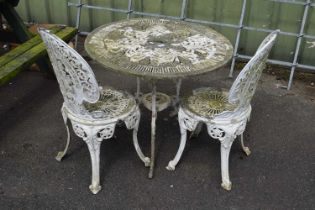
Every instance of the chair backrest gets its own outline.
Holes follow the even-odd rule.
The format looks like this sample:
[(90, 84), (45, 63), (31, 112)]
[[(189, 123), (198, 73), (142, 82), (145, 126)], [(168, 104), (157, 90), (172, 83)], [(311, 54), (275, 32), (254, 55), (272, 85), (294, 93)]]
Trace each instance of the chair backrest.
[(82, 105), (83, 101), (94, 103), (98, 101), (100, 96), (100, 92), (99, 87), (94, 74), (91, 68), (85, 60), (73, 49), (62, 40), (55, 35), (50, 33), (48, 30), (40, 28), (38, 30), (47, 48), (47, 51), (50, 59), (58, 82), (65, 102), (66, 107), (76, 114), (82, 114), (85, 110)]
[(252, 59), (250, 60), (239, 74), (233, 84), (229, 92), (229, 103), (238, 103), (238, 110), (243, 109), (247, 109), (250, 104), (250, 102), (255, 92), (258, 82), (263, 70), (265, 67), (266, 61), (271, 50), (276, 40), (279, 31), (278, 30), (271, 33), (263, 40)]

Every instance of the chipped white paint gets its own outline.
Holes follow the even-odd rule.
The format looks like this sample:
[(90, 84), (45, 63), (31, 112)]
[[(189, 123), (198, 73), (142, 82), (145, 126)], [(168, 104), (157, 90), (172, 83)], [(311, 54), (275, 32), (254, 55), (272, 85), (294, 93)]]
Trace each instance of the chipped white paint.
[[(206, 62), (206, 59), (210, 59), (216, 53), (216, 41), (203, 35), (197, 34), (192, 36), (188, 36), (186, 40), (178, 43), (170, 43), (175, 48), (168, 48), (168, 44), (164, 44), (162, 40), (164, 35), (174, 34), (164, 26), (157, 25), (148, 28), (144, 31), (134, 30), (133, 28), (129, 27), (119, 30), (125, 37), (117, 40), (109, 39), (104, 39), (104, 47), (113, 53), (117, 53), (124, 52), (131, 62), (138, 62), (144, 59), (148, 58), (150, 61), (158, 66), (162, 64), (171, 63), (180, 63), (180, 57), (187, 59), (193, 64), (196, 64), (202, 62)], [(93, 37), (90, 42), (96, 42)], [(205, 55), (201, 58), (198, 54)], [(185, 50), (179, 48), (181, 45)]]
[[(152, 93), (143, 96), (142, 101), (147, 108), (152, 111), (151, 126), (151, 160), (150, 165), (149, 178), (153, 178), (153, 172), (155, 156), (155, 133), (157, 112), (166, 108), (170, 103), (170, 99), (167, 95), (156, 92), (156, 79), (178, 78), (177, 93), (176, 99), (174, 104), (177, 105), (179, 101), (179, 91), (181, 78), (187, 76), (197, 75), (215, 70), (223, 66), (231, 59), (233, 47), (229, 41), (224, 36), (208, 27), (195, 24), (191, 24), (181, 21), (174, 21), (163, 19), (139, 19), (131, 19), (113, 23), (100, 27), (89, 34), (85, 41), (85, 49), (90, 56), (106, 68), (115, 71), (125, 73), (150, 80), (152, 84)], [(139, 98), (139, 78), (137, 81), (137, 98)]]
[(120, 121), (124, 122), (127, 128), (133, 130), (133, 140), (134, 146), (139, 157), (144, 162), (145, 166), (149, 166), (150, 159), (143, 154), (138, 143), (137, 135), (140, 118), (140, 111), (133, 97), (127, 93), (119, 91), (109, 87), (99, 87), (92, 70), (86, 61), (73, 49), (55, 35), (44, 29), (39, 29), (39, 32), (47, 48), (48, 54), (50, 59), (64, 99), (62, 110), (62, 114), (67, 131), (68, 136), (66, 146), (64, 151), (58, 153), (56, 159), (60, 161), (66, 153), (70, 142), (70, 135), (67, 123), (68, 118), (70, 120), (75, 134), (85, 141), (90, 152), (92, 169), (92, 179), (90, 189), (94, 195), (101, 189), (100, 182), (99, 172), (100, 152), (101, 141), (112, 137), (114, 133), (116, 124)]
[(180, 128), (181, 136), (179, 149), (173, 160), (171, 160), (166, 168), (169, 170), (174, 170), (182, 155), (186, 144), (187, 130), (193, 132), (200, 127), (200, 123), (206, 124), (208, 133), (213, 139), (218, 139), (221, 144), (221, 163), (222, 187), (227, 190), (231, 190), (232, 184), (229, 177), (229, 155), (232, 144), (237, 136), (241, 134), (241, 144), (244, 151), (247, 155), (251, 154), (249, 148), (244, 145), (243, 139), (243, 135), (246, 125), (249, 120), (251, 112), (251, 106), (250, 102), (255, 92), (261, 73), (265, 66), (266, 61), (270, 51), (275, 42), (277, 35), (277, 31), (267, 36), (259, 47), (255, 55), (247, 64), (237, 77), (230, 90), (227, 94), (223, 92), (214, 91), (210, 88), (204, 88), (194, 91), (193, 95), (184, 100), (182, 105), (179, 110), (178, 117)]
[(110, 25), (100, 27), (91, 33), (87, 38), (85, 43), (85, 47), (89, 55), (93, 58), (111, 69), (141, 76), (151, 76), (157, 78), (174, 77), (198, 74), (219, 68), (231, 58), (233, 47), (225, 37), (208, 27), (199, 25), (161, 19), (132, 19), (114, 23)]

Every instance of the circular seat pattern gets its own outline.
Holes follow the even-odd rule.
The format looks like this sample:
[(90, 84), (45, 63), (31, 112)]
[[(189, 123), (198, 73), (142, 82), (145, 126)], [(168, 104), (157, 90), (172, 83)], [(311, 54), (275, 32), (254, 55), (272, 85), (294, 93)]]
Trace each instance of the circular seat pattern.
[(199, 116), (209, 118), (213, 117), (213, 116), (221, 113), (224, 111), (230, 111), (234, 110), (237, 106), (236, 104), (232, 104), (228, 102), (228, 92), (223, 91), (219, 91), (209, 88), (202, 88), (194, 91), (193, 93), (194, 94), (184, 98), (182, 102), (182, 107), (186, 109)]
[(100, 97), (98, 101), (96, 103), (92, 103), (84, 102), (83, 105), (85, 108), (94, 119), (109, 119), (116, 118), (129, 112), (135, 107), (136, 103), (133, 97), (129, 94), (125, 92), (116, 90), (112, 88), (108, 87), (104, 87), (101, 91)]

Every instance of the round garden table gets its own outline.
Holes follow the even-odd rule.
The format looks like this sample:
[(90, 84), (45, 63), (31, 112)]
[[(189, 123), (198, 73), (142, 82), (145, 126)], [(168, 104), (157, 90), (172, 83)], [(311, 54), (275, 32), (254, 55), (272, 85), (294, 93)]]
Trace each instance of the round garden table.
[(163, 19), (150, 19), (136, 18), (134, 19), (124, 20), (99, 27), (90, 33), (85, 40), (85, 48), (88, 54), (96, 61), (101, 64), (107, 69), (137, 77), (137, 91), (136, 98), (139, 99), (140, 85), (139, 77), (148, 80), (152, 83), (152, 93), (143, 95), (141, 100), (146, 108), (152, 111), (151, 128), (151, 152), (149, 178), (152, 179), (155, 159), (155, 137), (157, 112), (167, 108), (171, 101), (169, 97), (163, 93), (156, 92), (156, 81), (163, 79), (177, 79), (175, 104), (178, 104), (181, 81), (182, 78), (205, 73), (218, 69), (231, 60), (233, 47), (227, 38), (210, 28), (202, 25), (192, 24), (186, 22)]

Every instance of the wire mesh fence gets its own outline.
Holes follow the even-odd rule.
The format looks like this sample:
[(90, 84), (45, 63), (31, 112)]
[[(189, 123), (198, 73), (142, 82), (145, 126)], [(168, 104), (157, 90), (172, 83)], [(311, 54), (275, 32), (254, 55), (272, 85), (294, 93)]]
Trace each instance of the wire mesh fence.
[[(230, 1), (236, 7), (240, 7), (239, 12), (239, 17), (238, 21), (233, 21), (233, 23), (227, 22), (219, 18), (210, 21), (203, 18), (193, 17), (189, 15), (188, 7), (199, 2), (195, 0), (177, 0), (179, 8), (175, 15), (157, 13), (158, 9), (153, 11), (145, 11), (143, 5), (151, 3), (153, 1), (141, 0), (126, 0), (124, 6), (119, 8), (113, 4), (107, 6), (95, 4), (90, 0), (67, 0), (65, 7), (75, 9), (75, 21), (74, 25), (78, 28), (81, 34), (89, 34), (88, 30), (81, 29), (81, 22), (86, 20), (82, 18), (82, 10), (105, 12), (109, 12), (114, 14), (118, 14), (127, 18), (143, 16), (173, 19), (196, 23), (233, 30), (234, 36), (234, 49), (229, 76), (232, 77), (235, 67), (236, 60), (248, 60), (253, 56), (244, 54), (242, 49), (243, 45), (241, 37), (246, 37), (247, 32), (253, 32), (259, 34), (266, 34), (278, 29), (276, 26), (269, 24), (264, 25), (261, 27), (254, 24), (249, 24), (248, 18), (252, 12), (248, 9), (251, 4), (253, 4), (253, 0), (248, 0)], [(296, 68), (305, 69), (315, 73), (315, 62), (306, 62), (302, 58), (308, 54), (308, 60), (315, 60), (311, 57), (313, 53), (309, 48), (308, 50), (302, 49), (306, 42), (315, 47), (315, 36), (311, 34), (311, 21), (310, 21), (315, 3), (310, 0), (267, 0), (264, 2), (271, 2), (279, 6), (288, 5), (292, 5), (301, 9), (297, 16), (297, 21), (293, 23), (295, 30), (280, 29), (280, 36), (278, 42), (282, 42), (290, 37), (290, 42), (283, 45), (292, 45), (292, 50), (290, 50), (290, 56), (287, 56), (287, 52), (282, 52), (283, 56), (279, 59), (269, 59), (268, 63), (290, 68), (290, 76), (286, 87), (289, 91), (292, 85)], [(47, 21), (52, 21), (51, 0), (44, 1), (47, 19)], [(26, 5), (26, 15), (28, 20), (32, 19), (28, 0), (24, 0)], [(68, 15), (67, 21), (69, 25), (73, 25)], [(159, 0), (162, 4), (165, 0)], [(259, 8), (255, 9), (260, 13)], [(94, 28), (90, 26), (90, 31)], [(89, 18), (91, 22), (93, 18)], [(94, 25), (92, 22), (90, 25)]]

